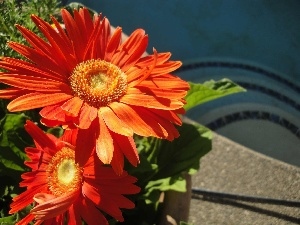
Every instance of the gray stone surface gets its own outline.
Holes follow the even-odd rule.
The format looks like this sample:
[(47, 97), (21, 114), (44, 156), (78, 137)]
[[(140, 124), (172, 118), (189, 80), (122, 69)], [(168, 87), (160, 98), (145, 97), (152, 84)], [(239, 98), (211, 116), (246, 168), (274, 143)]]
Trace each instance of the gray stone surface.
[[(203, 157), (200, 162), (200, 171), (192, 177), (192, 187), (227, 193), (239, 194), (300, 201), (300, 168), (282, 162), (268, 157), (244, 147), (220, 135), (214, 134), (212, 151)], [(192, 199), (190, 213), (189, 221), (195, 225), (216, 225), (220, 224), (224, 225), (245, 224), (273, 225), (300, 224), (300, 208), (258, 203), (253, 203), (238, 201), (219, 200), (213, 201), (202, 196), (200, 199)]]

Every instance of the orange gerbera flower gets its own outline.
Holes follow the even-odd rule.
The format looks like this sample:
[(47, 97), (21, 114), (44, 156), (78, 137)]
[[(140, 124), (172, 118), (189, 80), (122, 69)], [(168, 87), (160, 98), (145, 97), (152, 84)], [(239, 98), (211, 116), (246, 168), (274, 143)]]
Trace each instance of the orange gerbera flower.
[(82, 218), (88, 225), (109, 224), (100, 210), (120, 221), (124, 221), (120, 208), (130, 209), (134, 207), (133, 203), (122, 195), (127, 194), (135, 194), (139, 192), (140, 188), (134, 185), (137, 179), (129, 175), (124, 171), (121, 176), (116, 175), (112, 168), (105, 166), (97, 160), (97, 163), (94, 162), (96, 154), (92, 154), (88, 159), (87, 163), (83, 164), (82, 160), (76, 161), (75, 158), (74, 146), (77, 134), (77, 130), (67, 130), (61, 138), (57, 138), (50, 134), (46, 134), (32, 122), (27, 121), (25, 128), (34, 140), (36, 147), (29, 147), (25, 149), (26, 153), (30, 160), (24, 163), (32, 169), (32, 172), (27, 172), (22, 175), (23, 180), (20, 184), (21, 187), (27, 187), (27, 190), (14, 198), (11, 207), (10, 213), (14, 213), (34, 202), (37, 203), (27, 216), (16, 224), (22, 225), (27, 224), (36, 219), (36, 224), (59, 224), (63, 225), (68, 220), (68, 224), (77, 225), (81, 225)]
[[(171, 53), (158, 53), (154, 49), (154, 54), (143, 57), (148, 43), (148, 37), (142, 29), (137, 29), (122, 43), (121, 39), (122, 31), (118, 26), (112, 35), (108, 19), (96, 14), (92, 20), (87, 9), (74, 10), (74, 18), (67, 10), (62, 10), (62, 14), (65, 30), (61, 27), (56, 19), (51, 17), (54, 27), (33, 14), (32, 19), (44, 36), (43, 39), (20, 25), (16, 26), (31, 46), (25, 46), (18, 43), (9, 42), (9, 46), (29, 60), (26, 61), (5, 57), (0, 62), (0, 67), (7, 71), (0, 74), (0, 81), (12, 87), (0, 92), (0, 98), (13, 99), (8, 106), (9, 111), (17, 111), (41, 108), (42, 123), (48, 126), (62, 125), (71, 128), (77, 127), (82, 129), (78, 135), (80, 141), (86, 141), (81, 137), (89, 135), (92, 139), (91, 144), (87, 143), (86, 150), (87, 159), (95, 144), (98, 156), (103, 163), (114, 163), (113, 167), (120, 173), (120, 168), (123, 168), (123, 156), (124, 154), (132, 164), (136, 166), (139, 160), (132, 137), (134, 133), (143, 136), (152, 136), (172, 140), (180, 135), (174, 125), (181, 125), (181, 121), (178, 115), (183, 113), (184, 98), (189, 88), (188, 83), (169, 73), (181, 66), (181, 61), (169, 61)], [(114, 146), (118, 146), (121, 151), (114, 151)]]

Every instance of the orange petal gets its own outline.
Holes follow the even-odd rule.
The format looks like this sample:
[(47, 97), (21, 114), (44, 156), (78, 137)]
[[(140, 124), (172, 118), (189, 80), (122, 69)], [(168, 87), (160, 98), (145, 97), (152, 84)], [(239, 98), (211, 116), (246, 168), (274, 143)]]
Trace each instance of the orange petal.
[[(97, 58), (98, 47), (96, 44), (98, 43), (94, 41), (99, 39), (100, 28), (101, 26), (100, 16), (96, 16), (95, 15), (94, 20), (91, 25), (87, 25), (92, 27), (86, 30), (88, 38), (87, 43), (85, 46), (85, 49), (83, 55), (83, 61), (89, 60), (90, 59)], [(88, 14), (87, 16), (89, 16)]]
[(33, 202), (33, 196), (37, 193), (39, 192), (47, 189), (47, 186), (43, 185), (39, 186), (36, 186), (32, 188), (27, 189), (26, 191), (13, 198), (13, 201), (10, 206), (11, 208), (12, 209), (8, 212), (11, 214), (15, 213), (20, 210), (24, 208)]
[(76, 141), (78, 133), (78, 129), (66, 129), (63, 134), (60, 138), (60, 140), (64, 143), (66, 142), (73, 146), (77, 145), (76, 144)]
[(96, 151), (97, 155), (101, 161), (105, 164), (110, 164), (113, 157), (114, 150), (114, 146), (112, 138), (110, 133), (101, 115), (98, 116), (99, 120), (100, 128), (100, 133), (96, 141)]
[(97, 116), (97, 109), (93, 107), (88, 105), (89, 104), (84, 103), (79, 114), (78, 120), (75, 124), (80, 128), (83, 129), (87, 129), (89, 128), (91, 124)]
[(150, 80), (146, 80), (142, 81), (139, 85), (136, 86), (139, 88), (143, 87), (145, 88), (149, 88), (150, 90), (153, 88), (161, 88), (166, 89), (170, 91), (174, 90), (175, 91), (187, 91), (189, 88), (189, 84), (185, 81), (184, 81), (179, 78), (175, 77), (171, 75), (169, 76), (166, 75), (162, 76), (157, 76), (154, 78)]
[(16, 97), (30, 93), (28, 90), (21, 90), (17, 88), (6, 88), (8, 89), (0, 90), (0, 98), (5, 99), (9, 99), (16, 98)]
[[(64, 29), (54, 16), (50, 16), (53, 23), (55, 27), (55, 33), (60, 37), (54, 39), (59, 39), (61, 40), (60, 43), (65, 43), (60, 45), (61, 50), (66, 54), (64, 55), (68, 55), (73, 57), (73, 51), (71, 42), (66, 33)], [(51, 25), (50, 25), (52, 29), (46, 29), (48, 26), (47, 27), (47, 22), (43, 21), (43, 20), (36, 16), (33, 16), (33, 21), (36, 23), (37, 27), (45, 27), (45, 31), (46, 30), (50, 30), (52, 35), (53, 26)], [(41, 30), (42, 32), (44, 31), (42, 30)]]
[(127, 94), (122, 97), (121, 97), (119, 101), (123, 103), (131, 105), (140, 106), (148, 108), (152, 108), (168, 110), (172, 110), (177, 109), (183, 107), (184, 104), (180, 100), (167, 98), (168, 96), (165, 98), (161, 97), (157, 97), (149, 95), (133, 94)]
[[(110, 35), (111, 27), (109, 22), (107, 18), (104, 18), (102, 21), (100, 26), (98, 30), (99, 31), (97, 36), (93, 39), (94, 44), (93, 49), (94, 47), (92, 58), (98, 58), (102, 59), (105, 57), (107, 45), (108, 45)], [(98, 41), (95, 41), (96, 40)]]
[[(76, 211), (76, 206), (74, 205), (78, 205), (78, 201), (77, 201), (72, 205), (71, 205), (68, 211), (69, 216), (68, 225), (77, 225), (82, 224), (81, 215), (78, 213), (81, 211), (77, 210)], [(97, 221), (99, 221), (98, 219)]]
[(116, 133), (127, 136), (132, 136), (133, 134), (133, 133), (132, 129), (127, 126), (123, 123), (122, 122), (109, 107), (102, 107), (98, 110), (100, 111), (99, 115), (100, 114), (105, 122), (105, 123), (110, 130)]
[(60, 108), (61, 104), (59, 104), (55, 105), (45, 106), (45, 107), (41, 109), (40, 114), (43, 118), (46, 118), (52, 120), (56, 120), (63, 121), (60, 119), (64, 119), (65, 115), (64, 111)]
[[(77, 204), (76, 206), (76, 210), (78, 214), (79, 212), (81, 216), (85, 222), (89, 225), (98, 225), (100, 224), (107, 225), (109, 224), (104, 215), (100, 212), (98, 208), (96, 208), (93, 202), (87, 198), (83, 198), (81, 203), (77, 208)], [(96, 195), (99, 195), (99, 193), (96, 193)], [(93, 196), (95, 196), (94, 194)]]
[[(125, 42), (121, 44), (114, 55), (111, 60), (111, 64), (112, 63), (122, 68), (123, 66), (126, 62), (132, 55), (135, 51), (142, 52), (138, 49), (140, 48), (144, 50), (143, 51), (140, 55), (140, 56), (136, 55), (137, 59), (138, 60), (143, 53), (145, 52), (148, 41), (147, 37), (145, 40), (145, 31), (142, 29), (136, 29), (128, 38)], [(136, 60), (135, 58), (134, 61)]]
[(174, 71), (179, 68), (182, 64), (182, 62), (178, 61), (170, 61), (161, 65), (156, 65), (156, 66), (151, 73), (151, 75), (157, 75), (170, 73)]
[(22, 111), (32, 109), (43, 107), (56, 104), (67, 100), (73, 97), (73, 96), (61, 93), (57, 93), (49, 94), (34, 92), (36, 93), (30, 93), (19, 97), (10, 102), (7, 107), (9, 111), (14, 112), (18, 111)]
[[(57, 70), (58, 73), (68, 76), (71, 71), (75, 67), (76, 63), (71, 42), (65, 35), (65, 31), (62, 31), (60, 25), (57, 25), (58, 22), (52, 19), (57, 26), (55, 28), (48, 23), (37, 16), (32, 14), (31, 18), (38, 28), (43, 34), (48, 41), (49, 42), (49, 46), (46, 51), (42, 51), (52, 59), (55, 60), (56, 64), (59, 65), (59, 68), (51, 68), (51, 70)], [(64, 71), (62, 74), (59, 70)]]
[[(46, 185), (47, 181), (47, 178), (46, 173), (43, 173), (39, 171), (35, 171), (31, 172), (23, 173), (21, 176), (24, 180), (19, 183), (20, 187), (25, 187), (30, 188), (34, 186), (42, 185)], [(37, 167), (38, 170), (40, 165), (40, 163), (39, 161), (35, 161), (34, 163)]]
[(84, 49), (87, 43), (87, 41), (84, 30), (81, 30), (80, 24), (77, 24), (72, 16), (66, 9), (62, 9), (61, 12), (61, 13), (69, 39), (70, 39), (73, 45), (76, 57), (78, 61), (79, 62), (83, 61), (83, 59)]
[[(93, 30), (87, 30), (85, 26), (85, 23), (83, 15), (85, 14), (81, 13), (87, 10), (79, 9), (81, 12), (75, 9), (73, 12), (73, 16), (75, 24), (77, 25), (79, 29), (82, 36), (82, 41), (80, 41), (84, 43), (84, 46), (88, 39), (88, 35), (86, 34), (91, 34), (89, 33)], [(86, 22), (91, 23), (92, 23), (92, 18), (90, 15), (89, 17), (85, 17), (89, 20)]]
[(41, 118), (40, 122), (45, 126), (52, 127), (54, 127), (62, 125), (62, 122), (57, 120), (49, 120), (45, 118)]
[[(102, 189), (97, 189), (93, 186), (89, 184), (84, 184), (83, 189), (84, 194), (88, 197), (86, 198), (89, 199), (102, 210), (110, 215), (120, 221), (124, 221), (122, 214), (122, 213), (118, 206), (119, 206), (119, 200), (122, 196), (116, 193), (117, 194), (113, 195), (108, 193), (102, 193), (97, 190), (101, 190)], [(114, 196), (118, 197), (112, 201), (111, 201), (110, 197)], [(101, 199), (99, 195), (99, 194), (101, 194)], [(103, 199), (105, 199), (104, 203)]]
[[(145, 95), (143, 94), (153, 95), (159, 97), (164, 97), (168, 96), (168, 98), (173, 99), (180, 99), (185, 97), (188, 91), (175, 89), (170, 89), (164, 88), (162, 85), (161, 88), (158, 84), (156, 87), (154, 83), (150, 81), (145, 84), (146, 81), (142, 81), (139, 86), (133, 87), (128, 89), (126, 94), (130, 95), (131, 94), (136, 94)], [(167, 82), (169, 81), (164, 81)]]
[(132, 87), (137, 85), (144, 80), (150, 75), (152, 71), (155, 67), (157, 63), (158, 54), (156, 50), (154, 49), (153, 48), (154, 55), (153, 53), (153, 58), (152, 62), (148, 64), (143, 67), (141, 67), (142, 69), (138, 74), (134, 72), (129, 74), (132, 75), (127, 77), (128, 83), (128, 87)]
[[(132, 165), (136, 167), (139, 162), (139, 156), (136, 147), (135, 143), (132, 137), (128, 137), (116, 134), (113, 134), (113, 137), (119, 148), (119, 149), (125, 156)], [(113, 159), (114, 161), (114, 158)]]
[(163, 118), (164, 119), (173, 123), (180, 126), (181, 124), (182, 126), (182, 121), (178, 114), (184, 114), (184, 109), (181, 113), (180, 111), (182, 110), (173, 111), (167, 110), (151, 109), (147, 109), (151, 112)]
[(117, 175), (122, 175), (123, 171), (124, 163), (124, 156), (122, 151), (117, 144), (116, 146), (115, 144), (114, 148), (113, 159), (112, 157), (111, 165), (114, 171)]
[(132, 52), (126, 54), (131, 54), (127, 56), (129, 57), (123, 57), (121, 61), (119, 62), (118, 66), (125, 72), (135, 64), (145, 52), (148, 44), (148, 36), (144, 36), (141, 41), (134, 46), (136, 48), (132, 48)]
[(79, 98), (75, 96), (75, 97), (72, 98), (65, 102), (61, 107), (63, 110), (67, 112), (67, 114), (69, 114), (74, 117), (76, 117), (80, 111), (81, 107), (83, 103), (83, 101)]
[[(161, 128), (157, 131), (157, 134), (160, 134), (160, 138), (164, 138), (171, 141), (179, 136), (179, 132), (178, 131), (172, 123), (164, 118), (161, 117), (160, 114), (153, 113), (153, 111), (142, 108), (140, 108), (140, 113), (151, 120), (153, 125), (156, 124)], [(157, 112), (161, 111), (163, 110), (160, 110)], [(158, 131), (162, 131), (160, 133)]]
[(68, 210), (68, 209), (76, 200), (79, 196), (80, 195), (80, 191), (78, 189), (77, 191), (71, 192), (58, 197), (52, 197), (47, 194), (41, 193), (38, 194), (34, 196), (34, 199), (39, 202), (43, 202), (42, 203), (34, 207), (30, 212), (34, 215), (37, 220), (43, 220), (50, 219), (63, 213)]
[[(120, 208), (132, 208), (134, 207), (134, 203), (124, 197), (125, 196), (119, 195), (114, 195), (106, 192), (106, 193), (102, 195), (102, 198), (100, 203), (98, 207), (105, 212), (115, 218), (121, 222), (125, 221), (122, 215), (122, 210), (121, 212)], [(122, 204), (124, 203), (123, 200), (126, 199), (126, 204)], [(126, 188), (128, 187), (123, 187)]]
[(178, 133), (170, 121), (166, 121), (158, 116), (154, 114), (149, 110), (143, 107), (129, 106), (124, 104), (118, 103), (114, 105), (114, 110), (118, 116), (122, 121), (130, 126), (136, 134), (147, 137), (150, 136), (161, 138), (173, 139), (178, 136)]
[(94, 121), (89, 129), (79, 129), (78, 132), (76, 141), (75, 156), (75, 161), (79, 163), (80, 166), (84, 166), (87, 162), (91, 155), (95, 147), (96, 143), (96, 138), (98, 134), (99, 136), (99, 128), (98, 121)]
[(49, 150), (52, 152), (47, 152), (48, 154), (53, 155), (56, 151), (56, 146), (54, 142), (36, 125), (32, 122), (28, 120), (27, 120), (25, 125), (24, 127), (25, 129), (40, 147), (46, 151)]
[(66, 74), (64, 67), (60, 67), (54, 59), (47, 55), (47, 53), (40, 51), (37, 50), (21, 44), (13, 42), (9, 42), (8, 45), (9, 46), (13, 49), (19, 53), (24, 56), (31, 61), (35, 63), (40, 67), (46, 68), (47, 69), (54, 68), (55, 72), (58, 73), (62, 74)]
[(37, 202), (38, 204), (42, 204), (55, 198), (55, 196), (51, 194), (43, 193), (40, 193), (36, 194), (33, 198), (33, 200)]
[[(159, 65), (163, 64), (168, 61), (168, 60), (171, 56), (171, 53), (169, 52), (165, 52), (161, 53), (157, 53), (157, 65)], [(136, 66), (140, 67), (144, 67), (152, 63), (154, 55), (148, 55), (144, 57), (139, 60), (136, 64)]]
[(118, 26), (115, 30), (115, 31), (109, 40), (106, 48), (104, 60), (108, 61), (110, 62), (115, 52), (119, 46), (120, 44), (122, 32), (122, 29), (119, 27)]
[(53, 80), (64, 82), (66, 81), (66, 77), (60, 74), (56, 73), (52, 70), (45, 68), (40, 68), (38, 65), (32, 64), (28, 62), (17, 59), (5, 57), (1, 59), (4, 61), (0, 61), (0, 66), (5, 69), (8, 70), (12, 71), (17, 74), (26, 75), (30, 76), (47, 78)]
[(10, 74), (6, 75), (1, 75), (0, 77), (0, 81), (3, 83), (16, 87), (27, 90), (33, 90), (39, 92), (53, 92), (51, 93), (59, 92), (70, 93), (70, 89), (68, 85), (64, 83), (58, 81), (50, 80), (47, 78), (36, 77), (24, 75), (14, 74)]
[(151, 123), (147, 124), (141, 117), (138, 113), (129, 106), (125, 104), (116, 102), (114, 102), (110, 104), (110, 106), (114, 112), (120, 119), (123, 122), (128, 126), (132, 128), (133, 132), (139, 135), (148, 137), (149, 136), (156, 136), (156, 135), (151, 126)]
[(31, 46), (37, 50), (44, 52), (49, 54), (49, 51), (51, 46), (41, 38), (33, 32), (24, 27), (20, 26), (21, 25), (16, 25), (16, 27), (21, 33), (25, 39), (29, 42)]

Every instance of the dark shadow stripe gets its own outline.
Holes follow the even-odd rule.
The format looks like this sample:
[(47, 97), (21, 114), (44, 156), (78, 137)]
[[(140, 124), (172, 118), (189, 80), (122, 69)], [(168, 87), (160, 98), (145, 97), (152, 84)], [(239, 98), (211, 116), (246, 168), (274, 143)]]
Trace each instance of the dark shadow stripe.
[(300, 200), (294, 200), (278, 199), (267, 197), (256, 196), (241, 194), (228, 193), (226, 192), (214, 191), (201, 188), (193, 187), (191, 192), (195, 195), (199, 195), (201, 196), (213, 198), (228, 199), (239, 201), (243, 201), (247, 202), (258, 203), (268, 204), (285, 206), (292, 207), (296, 207), (300, 208)]
[(283, 94), (266, 87), (251, 83), (245, 82), (239, 82), (238, 80), (237, 84), (243, 87), (248, 90), (252, 90), (255, 91), (260, 92), (273, 97), (291, 106), (297, 110), (300, 111), (300, 104), (299, 104), (292, 99)]
[(230, 114), (224, 116), (216, 119), (213, 121), (206, 124), (205, 125), (205, 126), (214, 131), (218, 130), (220, 128), (224, 127), (229, 124), (240, 121), (245, 120), (266, 120), (272, 122), (281, 126), (285, 128), (294, 134), (298, 138), (300, 139), (300, 130), (297, 126), (286, 119), (276, 114), (264, 111), (254, 111), (248, 110), (250, 111), (243, 111)]
[(291, 81), (288, 80), (273, 72), (271, 72), (265, 69), (252, 65), (245, 64), (241, 63), (228, 62), (216, 61), (206, 61), (202, 62), (199, 62), (184, 64), (175, 72), (181, 72), (200, 68), (204, 68), (211, 67), (235, 69), (236, 68), (253, 72), (260, 74), (275, 80), (285, 85), (294, 90), (298, 93), (300, 93), (300, 86), (299, 86)]
[(213, 198), (205, 196), (202, 197), (198, 195), (192, 195), (192, 198), (205, 201), (213, 202), (219, 204), (234, 206), (235, 207), (244, 209), (261, 214), (262, 214), (273, 217), (290, 222), (297, 224), (299, 224), (300, 222), (300, 218), (295, 217), (291, 216), (278, 212), (266, 209), (261, 208), (257, 206), (243, 203), (236, 201), (228, 199)]

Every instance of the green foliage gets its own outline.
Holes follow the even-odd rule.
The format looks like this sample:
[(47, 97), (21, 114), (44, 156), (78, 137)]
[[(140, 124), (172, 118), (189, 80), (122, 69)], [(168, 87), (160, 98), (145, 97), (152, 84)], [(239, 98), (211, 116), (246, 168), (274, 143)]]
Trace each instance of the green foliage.
[(20, 217), (19, 213), (8, 217), (9, 205), (13, 196), (17, 194), (21, 193), (22, 189), (20, 189), (18, 184), (21, 180), (21, 174), (26, 171), (27, 171), (27, 167), (23, 164), (26, 159), (26, 155), (24, 152), (24, 148), (27, 146), (32, 145), (31, 139), (24, 129), (24, 125), (27, 119), (30, 119), (24, 114), (7, 114), (0, 122), (0, 177), (1, 181), (0, 188), (0, 214), (2, 218), (0, 220), (3, 224), (15, 224), (14, 220), (15, 221)]
[(12, 215), (7, 216), (3, 216), (2, 213), (3, 210), (0, 211), (0, 224), (3, 225), (15, 225), (19, 220), (27, 215), (32, 207), (30, 206), (29, 206), (25, 208), (17, 213), (16, 213)]
[(26, 154), (24, 152), (24, 148), (30, 144), (30, 138), (24, 129), (24, 125), (28, 117), (23, 114), (7, 114), (0, 122), (0, 148), (1, 146), (0, 155), (0, 176), (6, 175), (14, 178), (21, 173), (25, 171), (24, 162), (26, 158)]
[(0, 219), (0, 224), (7, 225), (12, 225), (16, 223), (19, 219), (18, 216), (19, 218), (18, 214), (15, 214), (13, 215), (1, 218)]
[(214, 100), (221, 97), (224, 97), (231, 94), (247, 91), (245, 89), (236, 84), (230, 80), (226, 79), (221, 79), (223, 80), (217, 81), (212, 80), (210, 81), (204, 82), (203, 84), (199, 83), (196, 84), (191, 82), (189, 83), (191, 88), (187, 95), (185, 99), (186, 99), (187, 103), (184, 108), (187, 110), (189, 110), (194, 107), (203, 103)]
[(170, 141), (153, 138), (136, 138), (136, 141), (138, 148), (141, 161), (140, 165), (136, 168), (128, 167), (127, 169), (130, 174), (138, 178), (138, 186), (142, 187), (142, 192), (137, 198), (137, 206), (135, 210), (126, 212), (127, 222), (121, 224), (132, 224), (133, 221), (139, 224), (151, 225), (156, 223), (159, 217), (157, 213), (161, 205), (159, 199), (161, 192), (169, 191), (186, 192), (186, 183), (184, 176), (186, 173), (193, 174), (199, 169), (199, 162), (200, 158), (211, 150), (212, 131), (201, 125), (196, 123), (183, 123), (182, 127), (178, 127), (180, 137), (171, 142)]
[(16, 30), (15, 24), (21, 25), (38, 34), (38, 30), (30, 19), (30, 15), (34, 14), (39, 16), (47, 21), (51, 21), (49, 15), (54, 15), (59, 12), (59, 8), (60, 0), (42, 0), (44, 1), (36, 0), (4, 0), (0, 2), (1, 13), (0, 16), (0, 56), (19, 57), (18, 54), (8, 47), (6, 43), (9, 41), (19, 42), (24, 44), (25, 43), (24, 39), (20, 33)]

